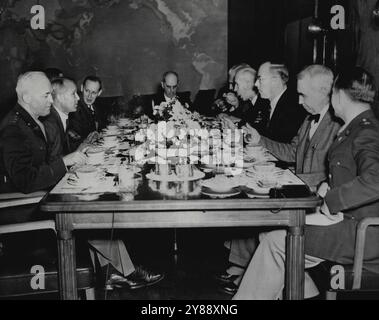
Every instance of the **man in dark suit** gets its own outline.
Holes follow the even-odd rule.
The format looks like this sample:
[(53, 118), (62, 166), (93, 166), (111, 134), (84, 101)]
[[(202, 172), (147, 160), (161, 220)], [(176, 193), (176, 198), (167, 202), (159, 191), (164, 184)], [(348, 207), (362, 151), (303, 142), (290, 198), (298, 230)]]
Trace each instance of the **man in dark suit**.
[(85, 162), (85, 155), (80, 152), (76, 152), (58, 157), (50, 162), (47, 131), (39, 118), (47, 116), (50, 112), (52, 100), (51, 94), (52, 90), (51, 85), (44, 73), (40, 72), (29, 72), (19, 77), (16, 90), (17, 91), (18, 103), (15, 108), (11, 111), (3, 121), (0, 127), (0, 147), (1, 152), (0, 167), (0, 192), (15, 192), (30, 193), (38, 191), (46, 190), (54, 186), (66, 173), (67, 166)]
[[(305, 228), (305, 268), (310, 268), (326, 260), (332, 261), (342, 264), (353, 264), (357, 227), (361, 220), (367, 217), (378, 217), (379, 213), (379, 123), (370, 107), (374, 99), (376, 91), (373, 82), (373, 77), (361, 68), (355, 68), (339, 75), (334, 86), (332, 100), (333, 108), (337, 116), (343, 120), (344, 124), (330, 148), (328, 156), (329, 168), (329, 187), (319, 194), (324, 197), (324, 203), (318, 211), (318, 219), (310, 219), (307, 215), (307, 224)], [(285, 257), (286, 231), (274, 231), (261, 236), (261, 242), (254, 255), (245, 274), (240, 287), (234, 299), (275, 299), (281, 296), (285, 277)], [(378, 263), (379, 257), (379, 250), (377, 244), (379, 240), (379, 232), (375, 227), (367, 231), (364, 260), (368, 269), (371, 263)], [(311, 284), (306, 275), (305, 289), (306, 297), (312, 297), (309, 290)]]
[(295, 172), (312, 190), (316, 191), (320, 183), (326, 179), (327, 175), (327, 166), (326, 159), (329, 148), (333, 142), (341, 125), (340, 119), (336, 118), (330, 103), (330, 95), (334, 77), (333, 73), (329, 68), (319, 65), (311, 65), (298, 74), (298, 78), (299, 108), (307, 110), (310, 114), (305, 120), (301, 126), (297, 134), (290, 143), (282, 143), (261, 135), (257, 131), (252, 128), (245, 128), (246, 134), (250, 135), (250, 143), (254, 145), (260, 144), (266, 148), (275, 156), (280, 160), (287, 162), (296, 162)]
[(95, 76), (89, 76), (85, 78), (81, 87), (82, 94), (82, 98), (80, 101), (76, 112), (70, 113), (69, 117), (70, 125), (70, 129), (69, 134), (71, 141), (76, 148), (91, 134), (96, 136), (96, 132), (105, 127), (104, 111), (103, 111), (97, 102), (97, 98), (102, 94), (102, 83), (101, 79)]
[[(335, 117), (334, 113), (330, 105), (330, 96), (334, 78), (333, 72), (329, 68), (319, 65), (313, 65), (304, 69), (298, 76), (298, 83), (299, 103), (312, 115), (307, 117), (297, 134), (290, 143), (281, 143), (260, 135), (253, 127), (245, 128), (246, 134), (250, 135), (249, 142), (254, 145), (260, 144), (266, 148), (275, 156), (280, 160), (287, 162), (295, 162), (296, 174), (315, 192), (319, 186), (327, 177), (327, 154), (341, 126), (341, 121)], [(230, 246), (231, 251), (230, 256), (230, 262), (236, 265), (244, 267), (247, 266), (256, 247), (255, 239), (240, 239), (238, 240), (233, 240)], [(238, 273), (236, 266), (232, 270), (239, 275), (243, 273), (243, 269)], [(237, 289), (235, 285), (230, 285), (227, 287)]]
[(149, 106), (146, 106), (147, 114), (148, 115), (153, 117), (157, 116), (156, 107), (161, 105), (162, 102), (169, 103), (179, 101), (184, 107), (186, 104), (191, 108), (191, 102), (190, 97), (184, 94), (178, 93), (179, 79), (178, 74), (174, 71), (168, 71), (163, 74), (161, 85), (161, 90), (156, 94), (152, 97), (151, 101), (148, 102)]
[(264, 135), (273, 140), (281, 142), (290, 142), (297, 133), (307, 114), (306, 110), (299, 105), (298, 95), (288, 89), (287, 85), (289, 78), (289, 73), (287, 67), (281, 64), (273, 64), (270, 62), (266, 62), (260, 66), (256, 85), (259, 91), (261, 97), (270, 101), (270, 113), (268, 125)]
[(67, 154), (75, 150), (70, 142), (68, 134), (70, 126), (69, 121), (69, 114), (77, 111), (78, 103), (80, 99), (77, 93), (76, 84), (71, 79), (60, 78), (52, 81), (53, 95), (53, 105), (50, 113), (43, 121), (44, 124), (49, 134), (48, 135), (50, 150), (50, 155), (51, 159)]
[[(137, 289), (157, 282), (164, 278), (162, 275), (153, 273), (145, 270), (141, 267), (135, 268), (132, 262), (124, 243), (120, 240), (115, 240), (110, 243), (109, 240), (95, 239), (97, 240), (89, 240), (93, 253), (92, 258), (95, 254), (101, 266), (107, 274), (108, 264), (110, 265), (109, 274), (106, 284), (108, 289), (119, 286), (127, 287), (130, 289)], [(77, 93), (77, 88), (74, 81), (63, 78), (53, 81), (52, 85), (53, 89), (53, 106), (49, 116), (45, 120), (46, 129), (50, 138), (51, 152), (51, 159), (58, 158), (72, 151), (67, 134), (70, 125), (67, 121), (70, 113), (77, 111), (79, 97)], [(78, 148), (83, 149), (90, 144), (85, 142)]]

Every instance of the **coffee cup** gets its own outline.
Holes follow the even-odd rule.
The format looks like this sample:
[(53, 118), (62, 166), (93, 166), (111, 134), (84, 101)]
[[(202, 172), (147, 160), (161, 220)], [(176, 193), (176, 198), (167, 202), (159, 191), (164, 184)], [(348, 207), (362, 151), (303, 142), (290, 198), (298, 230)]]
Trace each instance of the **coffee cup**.
[(102, 148), (91, 148), (93, 149), (89, 149), (86, 153), (88, 158), (88, 164), (96, 165), (104, 162), (105, 154), (105, 150)]
[(77, 169), (75, 172), (80, 181), (90, 182), (92, 181), (96, 181), (98, 178), (99, 171), (95, 167), (91, 166), (84, 166), (82, 167)]
[(266, 174), (271, 173), (273, 172), (276, 166), (275, 167), (275, 163), (271, 162), (260, 162), (262, 163), (258, 163), (253, 166), (255, 171), (258, 173)]

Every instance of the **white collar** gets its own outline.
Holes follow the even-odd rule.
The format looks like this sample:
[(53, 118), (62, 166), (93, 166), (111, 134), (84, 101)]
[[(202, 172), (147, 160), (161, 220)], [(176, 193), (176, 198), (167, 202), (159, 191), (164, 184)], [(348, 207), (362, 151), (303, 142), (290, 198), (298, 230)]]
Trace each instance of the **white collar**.
[(55, 110), (56, 110), (59, 115), (63, 125), (65, 132), (66, 130), (67, 120), (69, 116), (54, 106), (53, 106)]
[(255, 105), (258, 99), (258, 95), (254, 95), (256, 96), (252, 99), (250, 99), (251, 102), (253, 106)]
[(165, 101), (167, 102), (171, 102), (175, 100), (176, 98), (176, 96), (172, 98), (167, 97), (165, 93), (164, 95)]

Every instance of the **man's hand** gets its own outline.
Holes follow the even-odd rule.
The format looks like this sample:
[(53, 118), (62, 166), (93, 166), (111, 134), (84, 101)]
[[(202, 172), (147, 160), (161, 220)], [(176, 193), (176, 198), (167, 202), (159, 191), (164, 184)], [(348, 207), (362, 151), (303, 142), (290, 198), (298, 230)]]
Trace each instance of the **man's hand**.
[(320, 213), (324, 214), (325, 216), (331, 220), (335, 221), (339, 221), (343, 220), (344, 215), (342, 214), (344, 213), (340, 212), (336, 214), (331, 214), (329, 209), (325, 201), (324, 201), (320, 208)]
[(319, 186), (319, 187), (317, 191), (317, 193), (321, 198), (325, 198), (325, 197), (327, 193), (330, 189), (330, 187), (328, 183), (324, 182)]
[(231, 105), (235, 107), (236, 109), (239, 105), (239, 101), (238, 98), (235, 93), (230, 92), (223, 95), (223, 98), (224, 96), (226, 102)]
[(90, 133), (86, 139), (85, 139), (84, 143), (87, 144), (91, 144), (95, 142), (99, 137), (99, 133), (97, 131), (93, 131), (95, 132)]
[(248, 145), (258, 145), (261, 139), (261, 137), (257, 130), (252, 127), (248, 124), (245, 124), (247, 125), (243, 127), (244, 135), (245, 140)]
[(75, 152), (70, 154), (63, 157), (63, 161), (66, 167), (72, 166), (75, 165), (81, 165), (86, 163), (87, 159), (86, 155), (83, 153), (79, 151), (77, 151)]
[(228, 129), (233, 130), (237, 129), (237, 127), (235, 123), (232, 118), (227, 117), (225, 117), (221, 119), (222, 121), (222, 125), (223, 129)]

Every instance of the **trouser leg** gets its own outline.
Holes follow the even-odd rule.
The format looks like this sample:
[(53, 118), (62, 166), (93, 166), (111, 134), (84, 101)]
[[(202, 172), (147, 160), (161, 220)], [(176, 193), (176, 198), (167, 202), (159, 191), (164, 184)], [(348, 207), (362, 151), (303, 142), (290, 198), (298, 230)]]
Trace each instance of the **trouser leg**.
[(257, 242), (255, 238), (248, 238), (246, 239), (234, 239), (225, 243), (225, 246), (230, 249), (229, 260), (230, 263), (243, 267), (247, 267), (255, 251), (257, 246)]
[[(286, 230), (279, 230), (260, 235), (260, 243), (245, 273), (238, 291), (233, 299), (236, 300), (272, 300), (279, 299), (282, 295), (285, 279), (285, 260), (286, 238)], [(311, 278), (306, 273), (305, 278), (305, 290), (306, 298), (316, 295), (318, 291)], [(305, 268), (311, 268), (324, 261), (314, 257), (305, 256)]]
[(135, 270), (133, 263), (131, 259), (123, 241), (119, 240), (109, 241), (111, 240), (89, 240), (90, 245), (95, 249), (91, 255), (93, 259), (95, 253), (99, 261), (101, 267), (111, 264), (115, 269), (123, 275), (127, 276), (134, 272)]

